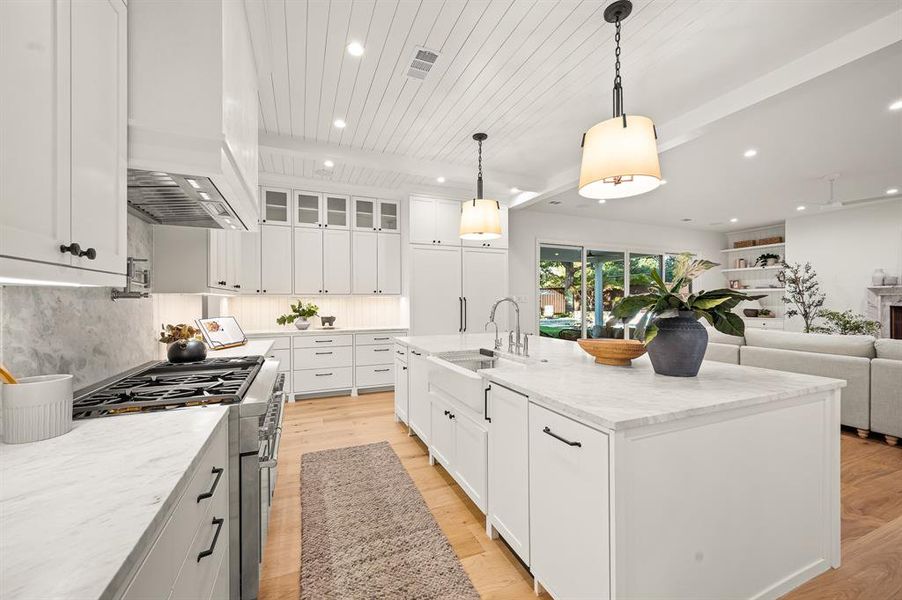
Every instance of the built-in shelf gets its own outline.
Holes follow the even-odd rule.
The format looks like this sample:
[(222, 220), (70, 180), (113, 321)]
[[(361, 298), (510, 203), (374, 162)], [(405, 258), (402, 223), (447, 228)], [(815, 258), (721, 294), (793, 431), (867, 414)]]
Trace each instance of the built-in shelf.
[(786, 242), (781, 242), (779, 243), (767, 244), (761, 245), (751, 246), (739, 248), (730, 248), (721, 250), (721, 252), (726, 253), (730, 253), (759, 250), (771, 248), (784, 247)]
[(785, 292), (785, 288), (768, 288), (748, 288), (736, 290), (739, 291), (753, 293), (761, 292), (770, 293), (781, 293), (781, 294)]
[(722, 269), (722, 272), (741, 272), (764, 271), (768, 271), (779, 270), (783, 267), (779, 265), (772, 265), (774, 266), (755, 267), (733, 268)]

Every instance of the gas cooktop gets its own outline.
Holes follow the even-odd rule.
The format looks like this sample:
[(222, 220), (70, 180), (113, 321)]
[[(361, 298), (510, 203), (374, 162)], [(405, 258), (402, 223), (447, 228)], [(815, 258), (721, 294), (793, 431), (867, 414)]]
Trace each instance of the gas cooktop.
[(179, 407), (221, 403), (231, 404), (240, 402), (264, 361), (260, 356), (227, 358), (213, 358), (191, 363), (160, 362), (118, 378), (114, 378), (94, 387), (73, 401), (73, 419), (116, 415), (133, 412), (166, 410)]

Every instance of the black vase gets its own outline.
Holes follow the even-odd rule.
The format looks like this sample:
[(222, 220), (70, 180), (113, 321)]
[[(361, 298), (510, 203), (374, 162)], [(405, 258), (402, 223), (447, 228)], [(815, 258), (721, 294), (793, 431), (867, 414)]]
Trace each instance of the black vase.
[(167, 351), (167, 357), (170, 362), (176, 363), (180, 363), (200, 361), (205, 359), (207, 354), (207, 347), (202, 341), (194, 340), (183, 340), (169, 344)]
[(662, 375), (680, 377), (693, 377), (697, 375), (706, 351), (708, 336), (706, 329), (697, 319), (691, 311), (683, 311), (677, 317), (658, 319), (654, 322), (658, 329), (657, 335), (646, 347), (655, 372)]

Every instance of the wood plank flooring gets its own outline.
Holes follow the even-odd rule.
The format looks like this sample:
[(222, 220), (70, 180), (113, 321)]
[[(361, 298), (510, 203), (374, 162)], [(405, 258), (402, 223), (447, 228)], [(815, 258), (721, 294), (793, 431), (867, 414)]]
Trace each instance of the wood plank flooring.
[[(307, 400), (287, 405), (279, 458), (279, 471), (261, 577), (260, 600), (296, 600), (299, 596), (301, 510), (299, 497), (300, 457), (305, 452), (383, 441), (389, 441), (417, 486), (481, 596), (488, 599), (534, 598), (531, 576), (501, 540), (489, 540), (484, 534), (484, 517), (442, 468), (429, 466), (426, 448), (393, 419), (393, 395), (388, 392), (367, 395)], [(842, 567), (824, 574), (786, 596), (793, 600), (857, 599), (866, 600), (902, 598), (902, 448), (893, 448), (880, 441), (859, 439), (856, 435), (843, 433), (842, 440)]]

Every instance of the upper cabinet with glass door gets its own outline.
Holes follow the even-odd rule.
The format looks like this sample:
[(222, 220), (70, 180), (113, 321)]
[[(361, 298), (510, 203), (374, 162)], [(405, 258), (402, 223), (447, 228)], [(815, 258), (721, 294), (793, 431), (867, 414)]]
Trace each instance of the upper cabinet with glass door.
[(378, 203), (378, 230), (384, 232), (391, 232), (396, 233), (400, 232), (400, 209), (398, 201), (388, 200), (380, 200)]
[(315, 192), (299, 191), (294, 191), (295, 203), (295, 211), (294, 224), (297, 226), (318, 228), (323, 226), (323, 195)]
[(324, 227), (339, 229), (350, 229), (350, 221), (349, 206), (350, 200), (348, 196), (329, 194), (324, 194), (324, 214), (322, 220)]
[(377, 231), (388, 233), (400, 233), (400, 227), (399, 202), (392, 200), (382, 200), (366, 197), (353, 197), (352, 202), (354, 217), (354, 228), (358, 230)]
[(261, 195), (262, 207), (261, 214), (262, 222), (271, 225), (291, 225), (291, 191), (284, 189), (263, 187)]

